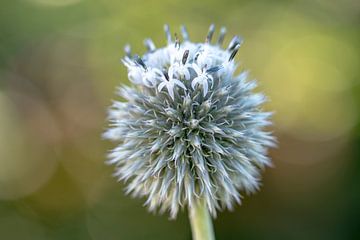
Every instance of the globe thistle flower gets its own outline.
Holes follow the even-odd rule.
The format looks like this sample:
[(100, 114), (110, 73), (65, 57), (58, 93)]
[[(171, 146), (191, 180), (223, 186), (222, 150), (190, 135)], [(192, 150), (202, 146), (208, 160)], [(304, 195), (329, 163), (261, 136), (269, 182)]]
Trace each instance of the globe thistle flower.
[(172, 217), (176, 216), (179, 210), (185, 207), (193, 208), (200, 200), (214, 217), (217, 211), (225, 208), (232, 209), (235, 202), (240, 204), (241, 192), (252, 193), (258, 189), (261, 169), (272, 164), (267, 154), (268, 148), (274, 146), (274, 138), (263, 128), (270, 124), (269, 118), (271, 113), (263, 112), (261, 107), (267, 98), (262, 94), (253, 92), (257, 82), (248, 79), (248, 72), (242, 72), (238, 75), (233, 74), (237, 67), (234, 58), (242, 42), (241, 38), (236, 36), (231, 40), (226, 49), (221, 49), (227, 29), (222, 28), (217, 41), (212, 43), (215, 27), (211, 25), (204, 43), (191, 43), (185, 27), (181, 27), (182, 41), (176, 36), (173, 38), (167, 25), (165, 29), (167, 46), (157, 49), (150, 39), (143, 41), (148, 51), (142, 56), (132, 55), (130, 47), (125, 47), (126, 56), (122, 60), (128, 71), (128, 77), (133, 86), (122, 86), (117, 90), (123, 101), (114, 101), (109, 110), (110, 127), (104, 134), (104, 138), (121, 143), (110, 152), (108, 163), (115, 165), (116, 170), (114, 174), (117, 178), (128, 182), (126, 192), (134, 196), (147, 198), (145, 203), (151, 211), (158, 210), (162, 212), (169, 210)]

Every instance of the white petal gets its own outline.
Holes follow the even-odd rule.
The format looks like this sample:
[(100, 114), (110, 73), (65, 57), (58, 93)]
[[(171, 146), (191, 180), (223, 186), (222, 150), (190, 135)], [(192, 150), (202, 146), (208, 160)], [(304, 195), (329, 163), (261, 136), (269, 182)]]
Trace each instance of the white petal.
[(195, 90), (196, 83), (197, 85), (198, 83), (200, 80), (200, 79), (201, 78), (198, 77), (194, 78), (191, 84), (191, 87)]
[(128, 76), (129, 80), (136, 84), (141, 84), (142, 82), (142, 75), (141, 71), (136, 69), (131, 69), (133, 70), (129, 71)]
[(158, 86), (158, 90), (159, 92), (163, 89), (166, 84), (166, 82), (161, 82)]
[(168, 90), (168, 92), (171, 98), (174, 100), (174, 89), (172, 88), (174, 88), (173, 84), (169, 83), (167, 84), (166, 85), (166, 86)]
[(128, 57), (123, 58), (125, 59), (121, 59), (122, 63), (129, 69), (129, 68), (134, 67), (134, 66), (131, 61)]
[(177, 85), (185, 90), (186, 90), (186, 86), (180, 81), (176, 79), (173, 79), (173, 82)]
[(208, 91), (208, 83), (206, 79), (204, 82), (203, 80), (203, 96), (205, 97)]
[(183, 73), (185, 77), (186, 80), (189, 80), (190, 78), (190, 72), (186, 69)]
[(194, 70), (197, 74), (198, 76), (202, 74), (202, 70), (199, 68), (197, 64), (192, 64), (193, 71)]
[(160, 76), (164, 74), (157, 68), (153, 68), (152, 71), (156, 74)]

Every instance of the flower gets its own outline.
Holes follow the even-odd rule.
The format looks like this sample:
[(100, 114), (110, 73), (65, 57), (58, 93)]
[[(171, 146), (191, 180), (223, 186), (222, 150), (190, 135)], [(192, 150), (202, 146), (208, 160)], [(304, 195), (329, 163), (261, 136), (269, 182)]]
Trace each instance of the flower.
[(174, 90), (175, 86), (178, 86), (185, 90), (186, 90), (186, 88), (184, 84), (180, 81), (178, 79), (174, 78), (174, 71), (172, 65), (170, 68), (169, 66), (169, 71), (168, 73), (164, 73), (162, 77), (161, 78), (161, 82), (158, 86), (158, 91), (160, 91), (166, 86), (168, 93), (173, 101), (174, 99)]
[(148, 52), (141, 57), (132, 55), (129, 46), (125, 48), (126, 55), (122, 62), (128, 69), (128, 78), (133, 83), (131, 87), (122, 86), (117, 93), (125, 100), (115, 101), (109, 110), (110, 127), (104, 134), (105, 138), (120, 143), (108, 155), (108, 162), (115, 165), (116, 170), (114, 175), (121, 180), (128, 181), (126, 192), (147, 199), (145, 203), (151, 210), (170, 211), (171, 216), (175, 217), (180, 209), (193, 206), (200, 200), (205, 202), (208, 209), (215, 217), (216, 211), (226, 208), (231, 209), (236, 202), (240, 202), (241, 192), (251, 193), (258, 189), (261, 170), (272, 163), (267, 154), (268, 148), (275, 146), (273, 136), (263, 128), (271, 124), (270, 113), (262, 111), (262, 104), (267, 100), (263, 94), (253, 92), (257, 82), (249, 79), (247, 72), (242, 72), (239, 76), (233, 75), (237, 66), (233, 60), (243, 40), (235, 36), (224, 51), (221, 47), (227, 30), (222, 27), (217, 43), (211, 43), (215, 28), (211, 25), (204, 43), (191, 43), (185, 27), (181, 28), (183, 42), (176, 36), (173, 40), (168, 25), (165, 29), (168, 45), (158, 50), (149, 38), (144, 41)]
[(190, 80), (190, 78), (191, 78), (189, 69), (193, 66), (192, 65), (186, 62), (188, 57), (189, 51), (190, 50), (185, 50), (183, 54), (183, 56), (181, 62), (175, 62), (168, 68), (171, 69), (172, 69), (173, 73), (177, 75), (177, 77), (187, 79), (185, 80)]
[(216, 66), (212, 68), (206, 70), (207, 65), (205, 65), (203, 70), (200, 69), (197, 64), (193, 64), (192, 69), (196, 72), (197, 76), (197, 77), (194, 78), (191, 85), (194, 90), (195, 90), (196, 85), (201, 85), (203, 89), (203, 96), (205, 97), (208, 91), (209, 87), (209, 81), (213, 86), (213, 78), (211, 75), (211, 73), (217, 72), (221, 67), (222, 66)]

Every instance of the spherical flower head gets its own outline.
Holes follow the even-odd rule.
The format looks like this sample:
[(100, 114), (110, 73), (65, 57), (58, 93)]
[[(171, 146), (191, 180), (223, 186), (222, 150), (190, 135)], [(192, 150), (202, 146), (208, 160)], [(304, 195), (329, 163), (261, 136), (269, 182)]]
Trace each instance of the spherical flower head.
[(115, 177), (127, 182), (126, 192), (138, 197), (146, 197), (146, 204), (150, 210), (163, 212), (169, 210), (172, 217), (176, 216), (179, 210), (185, 207), (192, 207), (200, 200), (205, 201), (207, 207), (214, 217), (217, 211), (226, 208), (232, 209), (235, 202), (240, 202), (242, 192), (251, 193), (258, 189), (261, 170), (272, 163), (267, 155), (268, 148), (274, 146), (274, 138), (263, 128), (269, 125), (271, 113), (263, 112), (261, 106), (267, 100), (263, 94), (253, 92), (257, 82), (248, 80), (247, 71), (235, 76), (236, 65), (233, 60), (243, 40), (236, 36), (232, 39), (226, 49), (221, 48), (225, 33), (225, 28), (221, 29), (218, 40), (215, 44), (210, 43), (214, 32), (214, 25), (210, 26), (209, 32), (204, 43), (196, 43), (190, 42), (185, 26), (181, 28), (183, 42), (176, 37), (172, 38), (167, 24), (165, 29), (168, 45), (158, 50), (149, 38), (144, 41), (148, 51), (143, 57), (132, 55), (129, 46), (125, 48), (126, 55), (122, 61), (128, 69), (128, 76), (133, 86), (123, 86), (117, 91), (124, 101), (115, 101), (109, 111), (110, 128), (104, 133), (103, 137), (121, 143), (110, 152), (108, 163), (116, 165)]

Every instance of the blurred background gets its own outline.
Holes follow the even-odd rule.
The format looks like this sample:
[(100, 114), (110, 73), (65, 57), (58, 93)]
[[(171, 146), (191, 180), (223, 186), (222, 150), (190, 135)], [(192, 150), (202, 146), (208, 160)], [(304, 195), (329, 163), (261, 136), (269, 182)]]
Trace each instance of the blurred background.
[(115, 87), (121, 83), (128, 83), (125, 69), (120, 63), (124, 43), (131, 43), (135, 52), (144, 53), (143, 39), (150, 36), (158, 46), (165, 44), (163, 24), (168, 22), (173, 32), (179, 32), (179, 24), (186, 23), (192, 40), (203, 41), (210, 23), (227, 26), (229, 32), (226, 45), (233, 34), (239, 34), (246, 40), (236, 58), (244, 69), (250, 69), (252, 77), (260, 81), (259, 91), (264, 91), (271, 100), (265, 108), (276, 111), (273, 130), (279, 141), (279, 148), (271, 151), (275, 167), (265, 171), (262, 190), (255, 195), (244, 198), (242, 206), (237, 207), (234, 212), (222, 212), (215, 221), (217, 239), (360, 239), (360, 84), (360, 0), (249, 1), (193, 1), (187, 0), (167, 1), (111, 0), (107, 1), (85, 0), (2, 0), (0, 11), (0, 225), (1, 239), (17, 240), (72, 239), (108, 240), (115, 239), (192, 239), (186, 213), (181, 213), (176, 221), (169, 221), (167, 216), (149, 214), (143, 206), (143, 200), (124, 196), (123, 186), (110, 176), (114, 168), (104, 165), (105, 154), (113, 145), (102, 140), (101, 135), (106, 125), (106, 108), (115, 97)]

